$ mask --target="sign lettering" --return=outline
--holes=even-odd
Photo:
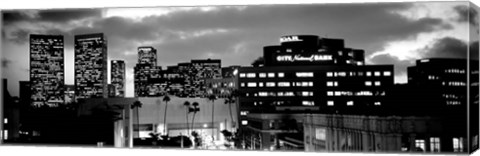
[[[309,56],[293,55],[283,55],[281,56],[277,56],[277,61],[284,62],[288,62],[303,61],[307,61],[311,62],[318,61],[325,61],[332,60],[332,56],[330,55],[313,55]]]
[[[298,36],[287,36],[280,38],[280,42],[291,42],[304,41],[300,39],[299,40]]]

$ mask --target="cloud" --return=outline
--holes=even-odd
[[[458,5],[460,6],[455,6],[454,9],[458,15],[457,21],[460,22],[468,22],[472,25],[478,25],[479,23],[478,14],[477,10],[473,7],[471,7],[464,5]]]
[[[389,54],[381,54],[372,57],[366,61],[370,63],[368,64],[388,65],[394,65],[395,81],[394,79],[395,83],[405,83],[407,80],[406,76],[407,74],[407,67],[415,65],[415,64],[414,60],[401,60],[396,57]]]
[[[467,49],[469,45],[466,43],[458,39],[450,37],[447,37],[435,40],[433,44],[429,45],[424,48],[419,50],[423,55],[424,58],[467,58]]]
[[[3,13],[3,19],[6,25],[21,21],[38,22],[66,23],[72,21],[92,17],[102,17],[102,9],[50,9],[48,10],[27,10],[7,11]]]

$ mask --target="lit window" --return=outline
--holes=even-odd
[[[340,51],[338,52],[339,56],[342,56],[344,54],[342,53],[344,52]]]
[[[358,67],[359,66],[363,65],[363,62],[357,62]]]
[[[240,85],[241,87],[245,87],[245,83],[241,83]]]
[[[346,64],[351,64],[351,60],[346,60]]]
[[[240,78],[244,78],[245,77],[245,73],[241,73],[239,74]]]
[[[266,77],[266,73],[259,73],[259,77],[261,78],[265,78]]]
[[[4,124],[8,124],[8,118],[4,118]]]
[[[279,92],[278,91],[277,96],[284,96],[284,93],[283,92]]]
[[[286,52],[290,52],[288,53],[292,52],[292,49],[286,49]]]
[[[380,86],[381,84],[381,82],[379,81],[375,81],[375,86]]]
[[[278,73],[278,77],[284,77],[284,73]]]
[[[372,82],[370,81],[365,81],[365,86],[371,86],[372,84]]]
[[[257,83],[255,82],[248,82],[247,85],[247,87],[256,87],[257,85]]]
[[[353,56],[353,52],[348,52],[348,56]]]
[[[266,86],[269,87],[275,87],[275,82],[266,82]]]
[[[288,96],[294,96],[294,93],[292,92],[285,92],[285,94],[283,95]]]
[[[248,111],[242,111],[241,110],[240,115],[245,116],[248,114]]]
[[[334,106],[334,101],[327,101],[327,105],[330,106]]]
[[[327,94],[327,96],[333,96],[334,95],[333,91],[328,91]]]
[[[256,76],[256,74],[254,73],[247,73],[247,78],[255,78]]]
[[[270,78],[274,78],[275,77],[275,73],[268,73],[268,77]]]
[[[453,138],[453,148],[454,152],[463,152],[463,138],[461,137],[457,138]]]
[[[314,101],[302,101],[302,105],[307,106],[314,106]]]
[[[430,150],[433,152],[440,152],[440,138],[436,137],[431,137],[430,140]]]
[[[346,72],[337,72],[337,75],[341,77],[345,77],[347,75]]]
[[[354,104],[354,102],[352,101],[348,101],[347,104],[347,106],[353,106]]]
[[[379,106],[381,105],[381,102],[374,102],[374,105]]]
[[[367,71],[366,74],[366,76],[371,76],[371,72],[369,71]]]
[[[315,128],[315,139],[320,140],[326,140],[326,129],[324,128]]]
[[[365,74],[362,72],[358,72],[357,75],[359,76],[363,76]]]
[[[260,82],[258,83],[259,87],[263,87],[264,85],[264,83],[262,82]]]
[[[333,72],[327,72],[326,75],[328,77],[333,77]]]
[[[384,71],[383,74],[385,76],[391,76],[391,72],[389,71]]]
[[[298,77],[313,77],[313,72],[297,72],[296,75]]]
[[[304,91],[300,94],[303,96],[313,96],[313,92]]]
[[[290,83],[288,82],[278,82],[278,87],[289,87],[290,85]]]
[[[264,97],[268,96],[268,93],[266,92],[259,92],[258,95],[262,97]]]
[[[375,71],[374,74],[374,76],[381,76],[381,72],[379,71]]]
[[[247,125],[248,123],[248,121],[246,120],[242,120],[242,125]]]
[[[331,81],[327,81],[327,86],[333,86],[333,82]]]
[[[417,151],[425,151],[425,141],[423,140],[415,140],[415,146]]]

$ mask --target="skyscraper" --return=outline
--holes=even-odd
[[[75,90],[76,98],[93,98],[106,97],[108,96],[107,81],[107,42],[106,38],[102,32],[97,34],[92,34],[76,35],[74,40],[75,48]]]
[[[156,49],[152,47],[138,47],[138,62],[134,68],[134,87],[135,97],[158,96],[160,96],[164,92],[161,88],[161,67],[156,65],[157,54],[156,53]]]
[[[115,97],[124,97],[125,95],[125,82],[126,78],[125,71],[125,62],[122,60],[112,60],[111,63],[111,83],[115,88],[114,98]]]
[[[64,41],[63,36],[59,35],[36,35],[32,34],[30,37],[30,70],[31,92],[31,104],[35,106],[40,106],[44,105],[53,106],[64,103],[63,91],[64,79]]]

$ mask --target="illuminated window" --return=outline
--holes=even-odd
[[[353,52],[348,52],[348,56],[353,56]]]
[[[333,96],[334,94],[334,92],[332,91],[328,91],[327,94],[327,96]]]
[[[278,82],[278,87],[289,87],[290,86],[290,82]]]
[[[295,85],[301,87],[306,87],[313,86],[313,82],[309,82],[308,81],[304,82],[296,82]]]
[[[375,86],[380,86],[381,84],[381,82],[379,81],[375,81]]]
[[[255,78],[256,76],[256,74],[254,73],[247,73],[247,78]]]
[[[415,143],[416,151],[425,151],[425,141],[423,140],[417,140],[416,138]]]
[[[346,72],[337,72],[337,75],[341,77],[345,77],[347,75]]]
[[[374,102],[374,105],[379,106],[381,105],[381,102]]]
[[[347,106],[353,106],[354,104],[354,102],[352,101],[347,101]]]
[[[326,140],[326,129],[324,128],[315,128],[315,139],[318,140]]]
[[[430,150],[433,152],[440,152],[440,138],[436,137],[431,137],[430,140]]]
[[[362,72],[358,72],[357,75],[359,76],[363,76],[365,74]]]
[[[333,72],[327,72],[326,75],[328,77],[333,77]]]
[[[284,73],[278,73],[278,77],[284,77]]]
[[[275,73],[268,73],[268,78],[274,78],[275,77]]]
[[[383,74],[385,76],[391,76],[391,72],[389,71],[384,71]]]
[[[266,73],[259,73],[259,77],[261,78],[265,78],[266,77]]]
[[[247,125],[248,123],[248,121],[246,120],[242,120],[242,125]]]
[[[339,56],[342,56],[344,54],[342,53],[344,52],[340,51],[338,52]]]
[[[241,110],[240,115],[245,116],[248,114],[248,111],[242,111]]]
[[[463,152],[463,139],[462,137],[456,138],[457,137],[453,138],[453,148],[454,152]]]
[[[366,74],[366,76],[369,76],[367,77],[371,76],[371,72],[369,71],[367,71]]]
[[[346,64],[351,64],[351,60],[346,60]]]
[[[269,87],[275,87],[275,82],[266,82],[266,86]]]
[[[294,92],[285,92],[284,95],[287,96],[294,96]]]
[[[4,124],[8,124],[8,118],[4,118]]]
[[[261,97],[265,97],[268,96],[268,93],[266,92],[260,92],[257,94]]]
[[[359,66],[363,65],[363,62],[357,62],[358,67]]]
[[[245,83],[240,83],[241,88],[242,87],[245,87]]]
[[[257,83],[255,82],[248,82],[247,85],[247,87],[257,87]]]
[[[370,81],[365,81],[365,86],[371,86],[372,84],[372,82]]]
[[[327,101],[327,106],[334,106],[334,101]]]
[[[292,49],[286,49],[286,52],[290,53],[291,51],[292,53]]]
[[[304,92],[301,92],[301,96],[313,96],[313,92],[306,91],[302,91]]]
[[[381,76],[381,72],[379,71],[375,71],[374,74],[374,76]]]
[[[313,72],[297,72],[296,75],[298,77],[313,77]]]
[[[307,106],[314,106],[314,101],[302,101],[302,105]]]
[[[239,74],[240,78],[244,78],[245,77],[245,73],[241,73]]]
[[[262,82],[260,82],[258,83],[259,87],[263,87],[264,85],[264,83]]]

